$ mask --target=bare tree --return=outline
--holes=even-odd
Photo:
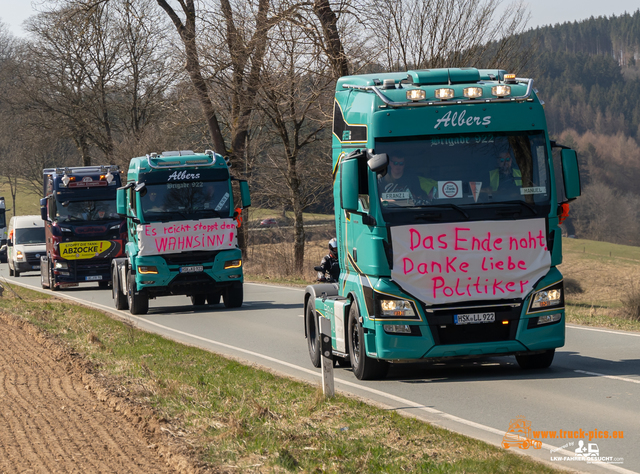
[[[522,3],[511,3],[499,14],[499,0],[384,0],[371,4],[369,21],[376,34],[371,36],[370,46],[380,56],[380,66],[386,69],[399,70],[451,67],[503,67],[522,53],[517,35],[523,31],[529,18],[527,11]],[[491,49],[491,55],[486,54]]]
[[[265,155],[266,160],[261,167],[261,174],[256,181],[263,193],[271,202],[278,201],[294,212],[294,271],[301,275],[303,271],[305,235],[303,212],[316,203],[330,182],[330,154],[311,149],[327,126],[323,108],[328,108],[332,102],[324,100],[333,85],[332,73],[322,69],[327,67],[322,58],[322,50],[313,36],[308,36],[293,23],[281,23],[274,28],[265,63],[259,108],[270,123],[269,130],[273,138],[273,145]]]

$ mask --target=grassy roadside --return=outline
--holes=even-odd
[[[371,406],[349,397],[340,396],[325,401],[319,388],[262,371],[193,347],[185,346],[139,330],[97,311],[65,302],[53,297],[13,286],[14,293],[7,288],[0,302],[0,311],[15,315],[20,315],[92,362],[103,383],[122,396],[153,407],[156,418],[170,420],[175,438],[193,447],[194,456],[218,472],[386,472],[472,472],[476,473],[517,472],[561,472],[524,457],[398,414]]]
[[[564,263],[559,267],[565,278],[567,322],[578,324],[624,330],[640,331],[640,320],[634,318],[629,314],[629,310],[640,305],[640,248],[579,239],[563,239],[563,251]]]

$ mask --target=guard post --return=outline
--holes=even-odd
[[[331,398],[335,395],[334,384],[333,361],[332,349],[331,321],[328,319],[318,315],[320,331],[321,345],[321,363],[322,373],[323,393],[326,398]]]

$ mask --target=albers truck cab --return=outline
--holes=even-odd
[[[341,274],[338,285],[324,284],[307,287],[304,298],[305,332],[312,364],[320,366],[318,316],[331,319],[334,356],[350,362],[358,379],[384,377],[390,363],[514,354],[522,368],[546,368],[552,363],[555,349],[564,345],[565,327],[563,278],[557,267],[562,261],[561,236],[558,220],[558,204],[579,197],[580,187],[576,152],[561,146],[556,176],[548,132],[543,108],[530,79],[517,78],[502,71],[467,68],[423,70],[344,77],[337,82],[334,106],[333,133],[334,204]]]
[[[172,295],[188,295],[194,305],[217,304],[222,299],[227,308],[241,307],[243,300],[242,254],[237,244],[237,211],[233,196],[232,181],[238,180],[243,208],[251,205],[247,181],[232,179],[227,163],[223,157],[209,150],[202,154],[186,151],[154,153],[130,160],[126,186],[118,189],[117,200],[118,212],[127,219],[127,232],[126,257],[114,260],[112,265],[114,302],[117,309],[129,309],[132,314],[145,314],[148,310],[150,298]]]
[[[55,168],[43,170],[43,197],[40,201],[42,218],[45,222],[46,254],[41,257],[40,266],[42,287],[56,290],[67,287],[77,286],[81,283],[96,282],[102,288],[107,288],[111,279],[111,259],[123,255],[124,238],[126,238],[124,221],[116,212],[116,190],[121,184],[120,171],[116,165]]]

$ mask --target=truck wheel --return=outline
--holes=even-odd
[[[221,299],[221,294],[219,293],[211,293],[206,296],[207,303],[210,305],[219,304]]]
[[[236,308],[242,306],[243,300],[243,286],[231,286],[226,289],[224,296],[224,304],[226,308]]]
[[[317,368],[321,367],[321,349],[320,332],[318,329],[318,322],[316,313],[314,300],[310,298],[306,307],[305,316],[305,324],[309,355],[313,366]]]
[[[120,285],[118,272],[115,264],[112,269],[112,295],[114,302],[116,310],[124,310],[128,309],[128,301],[126,295],[122,291]]]
[[[127,289],[128,303],[131,314],[136,315],[140,314],[144,314],[148,313],[149,301],[146,291],[142,290],[137,292],[138,293],[136,296],[136,285],[135,278],[134,274],[130,273],[128,275],[128,285]]]
[[[529,370],[530,369],[543,369],[548,368],[551,364],[553,360],[555,352],[555,349],[552,349],[539,354],[529,355],[516,355],[516,359],[521,369]]]
[[[388,369],[388,362],[376,360],[366,356],[364,335],[364,331],[359,319],[359,311],[356,304],[352,302],[349,314],[348,331],[348,336],[349,352],[353,371],[357,379],[362,380],[370,380],[382,378],[386,376]]]
[[[14,275],[15,277],[19,277],[20,275],[20,271],[19,271],[16,269],[14,269]]]
[[[193,305],[196,306],[200,306],[205,304],[206,300],[206,295],[204,294],[198,294],[194,295],[191,295],[190,297]]]
[[[14,272],[10,264],[8,264],[9,270],[9,276],[14,276]]]

